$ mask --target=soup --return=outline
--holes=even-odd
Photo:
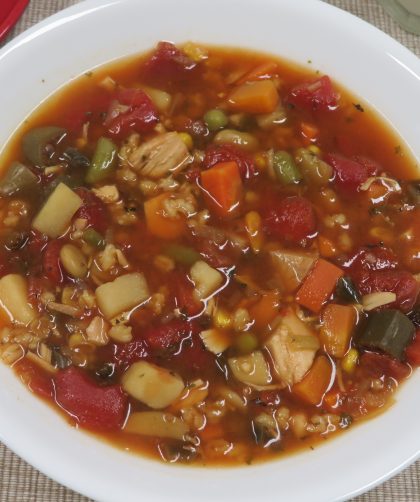
[[[34,113],[16,134],[2,160],[0,250],[1,358],[12,366],[28,388],[64,414],[72,424],[95,433],[118,446],[170,462],[235,465],[255,462],[312,447],[389,406],[400,383],[420,364],[420,312],[417,305],[420,266],[419,189],[414,162],[397,139],[365,105],[325,76],[264,54],[161,42],[153,52],[85,74]]]

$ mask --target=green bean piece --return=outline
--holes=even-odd
[[[257,337],[253,334],[248,332],[245,332],[238,335],[235,341],[235,345],[239,352],[243,354],[247,354],[253,352],[258,346],[258,341]]]
[[[175,244],[171,244],[166,247],[164,253],[169,257],[173,259],[174,261],[183,265],[189,266],[193,265],[197,261],[201,259],[200,254],[192,248],[183,245]]]
[[[349,303],[361,303],[361,298],[353,282],[350,277],[344,276],[337,281],[336,290],[336,295],[342,300]]]
[[[38,184],[38,180],[35,174],[26,166],[19,162],[13,162],[3,177],[0,182],[0,195],[9,196],[20,191],[27,191],[40,190],[40,186]]]
[[[333,174],[333,170],[332,167],[306,148],[301,148],[296,151],[295,160],[299,168],[306,183],[319,186],[327,185]]]
[[[298,183],[302,178],[302,176],[294,161],[292,157],[288,152],[284,151],[278,151],[273,153],[273,169],[277,178],[281,183],[286,184],[291,184]]]
[[[83,233],[83,238],[87,244],[88,244],[99,249],[101,249],[105,248],[106,242],[105,238],[98,232],[92,228],[87,228]]]
[[[101,181],[110,175],[114,169],[117,157],[117,147],[111,140],[105,137],[101,137],[98,141],[96,147],[91,164],[87,171],[86,178],[85,177],[86,182],[92,184]]]
[[[216,131],[224,128],[228,123],[228,118],[225,113],[221,110],[216,109],[212,109],[205,113],[204,117],[204,121],[210,131]]]
[[[40,167],[45,166],[48,162],[47,146],[57,144],[67,133],[65,129],[57,126],[46,126],[32,129],[23,136],[22,145],[23,152],[27,159],[33,164]]]

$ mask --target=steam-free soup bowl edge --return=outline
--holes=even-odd
[[[212,44],[239,46],[269,52],[303,64],[312,61],[312,66],[342,83],[374,108],[393,125],[419,159],[420,155],[420,61],[398,43],[364,22],[317,0],[213,0],[209,2],[186,0],[88,0],[51,17],[17,38],[0,52],[0,107],[1,111],[0,145],[4,145],[19,123],[47,96],[81,73],[103,63],[150,48],[161,38],[180,42],[190,39]],[[385,413],[316,448],[269,463],[230,469],[206,469],[162,464],[118,450],[69,426],[55,411],[30,394],[7,366],[0,365],[0,439],[31,464],[58,481],[94,499],[104,501],[198,501],[204,502],[276,500],[321,502],[343,500],[379,484],[420,456],[420,436],[418,428],[420,375],[418,370],[397,395],[397,403]]]

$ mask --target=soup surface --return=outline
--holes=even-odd
[[[59,93],[25,122],[1,160],[4,175],[0,182],[0,300],[1,306],[0,353],[4,362],[11,365],[31,391],[52,403],[71,423],[99,434],[114,444],[170,462],[247,464],[303,448],[308,448],[386,407],[400,384],[420,362],[420,311],[417,306],[420,265],[420,188],[413,161],[397,138],[360,102],[325,76],[266,55],[236,50],[208,48],[189,43],[179,48],[162,41],[152,53],[88,73]]]

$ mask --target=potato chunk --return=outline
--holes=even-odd
[[[189,430],[188,425],[181,419],[171,414],[158,411],[147,411],[145,412],[135,412],[131,414],[124,428],[124,432],[148,436],[152,436],[182,440]]]
[[[107,319],[111,319],[122,312],[133,308],[148,299],[150,295],[147,283],[144,277],[141,273],[129,273],[121,276],[111,282],[103,284],[96,289],[96,297],[99,308]]]
[[[264,386],[271,383],[271,376],[268,364],[265,359],[263,353],[260,351],[255,351],[248,355],[240,357],[233,357],[228,359],[229,366],[235,378],[241,382],[249,385],[260,386]]]
[[[287,250],[279,250],[275,251],[271,251],[270,254],[271,259],[275,272],[275,277],[279,282],[281,287],[287,292],[291,292],[296,290],[306,276],[316,260],[316,256],[312,254]]]
[[[132,364],[122,377],[122,387],[131,396],[154,409],[163,409],[172,403],[180,396],[184,389],[184,383],[181,377],[165,369],[153,364],[143,361]]]
[[[36,316],[35,310],[28,301],[28,288],[26,279],[18,274],[9,274],[0,279],[0,302],[4,308],[9,314],[13,321],[21,324],[28,325]]]
[[[195,287],[194,293],[197,299],[201,300],[207,298],[221,286],[223,282],[223,275],[217,270],[209,266],[206,262],[199,260],[190,268],[190,275]]]
[[[72,190],[63,183],[60,183],[51,194],[33,221],[32,227],[51,238],[56,238],[63,234],[67,229],[74,215],[83,203],[81,198]]]

